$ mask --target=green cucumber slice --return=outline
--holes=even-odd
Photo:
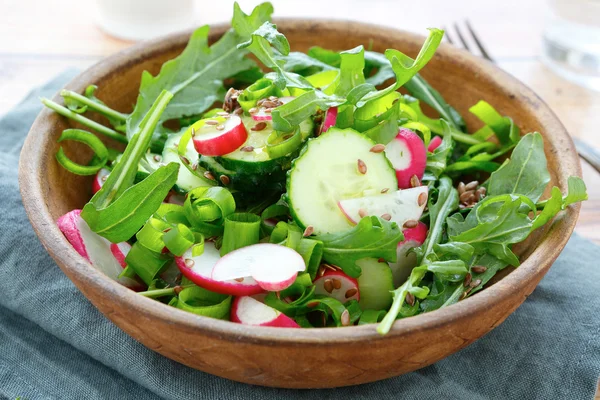
[[[334,233],[346,230],[352,227],[352,223],[346,218],[338,206],[340,200],[362,197],[368,194],[379,193],[384,189],[397,190],[397,181],[395,171],[383,152],[379,153],[369,151],[376,143],[356,130],[331,128],[326,133],[314,139],[310,139],[298,158],[293,163],[287,178],[287,198],[294,220],[304,228],[312,226],[316,234]],[[361,173],[358,168],[358,160],[362,160],[366,167],[366,173]]]
[[[202,177],[203,172],[202,168],[198,167],[197,172],[199,176],[193,174],[183,163],[179,157],[177,147],[180,140],[184,133],[184,131],[169,135],[165,143],[165,146],[162,155],[162,163],[167,164],[173,162],[180,164],[175,190],[179,192],[184,192],[186,193],[195,188],[200,187],[215,186],[214,182]],[[194,148],[193,141],[190,140],[186,149],[186,158],[192,163],[196,163],[198,158],[198,154]]]
[[[394,289],[392,272],[389,266],[386,262],[380,262],[374,258],[364,258],[355,263],[362,268],[362,274],[357,278],[360,296],[359,304],[362,310],[379,310],[388,309],[392,303],[393,296],[392,292]]]

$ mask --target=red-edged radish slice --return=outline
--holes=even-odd
[[[119,243],[110,243],[110,249],[113,255],[117,260],[124,269],[127,265],[125,260],[127,255],[131,249],[132,246],[126,242]]]
[[[293,249],[279,245],[267,243],[260,243],[238,249],[227,254],[215,263],[212,273],[212,279],[216,281],[226,281],[250,276],[264,289],[268,291],[280,291],[290,286],[296,278],[298,273],[304,271],[306,267],[302,256]]]
[[[247,296],[237,297],[233,300],[230,317],[231,321],[247,325],[259,326],[278,327],[299,328],[299,326],[295,321],[279,311],[262,303],[254,298]]]
[[[139,287],[141,283],[129,278],[119,278],[119,274],[124,270],[120,262],[113,254],[111,250],[111,243],[91,230],[86,222],[81,217],[81,210],[74,210],[62,216],[57,221],[58,227],[77,252],[92,264],[96,268],[101,271],[110,278],[126,286],[134,289]]]
[[[395,170],[398,182],[398,188],[403,189],[412,187],[410,179],[414,176],[421,180],[425,171],[427,154],[424,143],[420,137],[414,132],[405,128],[401,128],[397,136],[391,142],[386,145],[385,153]]]
[[[185,196],[179,194],[172,191],[171,190],[163,202],[171,204],[181,205],[183,206],[185,202]]]
[[[427,186],[420,186],[415,188],[400,190],[387,194],[383,194],[343,200],[338,202],[338,206],[343,213],[350,222],[357,224],[363,216],[378,216],[384,219],[397,223],[400,228],[404,227],[408,222],[408,225],[416,224],[420,218],[427,202],[428,192]]]
[[[321,134],[327,132],[327,130],[333,126],[335,126],[337,118],[338,112],[338,108],[336,107],[330,107],[326,112],[322,123],[320,132]]]
[[[93,194],[97,193],[100,190],[107,178],[111,171],[105,168],[101,168],[97,173],[93,181],[92,188]]]
[[[360,297],[357,280],[348,276],[341,271],[335,271],[329,270],[314,281],[315,287],[315,294],[332,297],[343,303],[344,303],[350,300],[360,300]]]
[[[431,140],[428,146],[428,151],[432,153],[442,144],[442,138],[439,136],[434,136]]]
[[[253,120],[258,122],[263,121],[272,121],[271,110],[267,111],[267,108],[263,107],[259,107],[261,108],[258,108],[257,112],[251,114]],[[287,103],[292,100],[296,98],[292,96],[286,96],[288,97],[283,97],[276,99],[280,102],[284,104]]]
[[[180,257],[175,258],[178,267],[182,274],[197,285],[211,291],[223,294],[241,296],[247,296],[257,294],[263,292],[263,290],[254,279],[248,276],[237,279],[239,280],[230,279],[232,280],[216,281],[211,277],[214,265],[221,259],[220,254],[212,242],[204,242],[204,252],[199,256],[193,258],[191,249],[189,250]]]
[[[232,115],[228,118],[218,117],[200,120],[193,125],[195,134],[193,138],[194,146],[198,153],[207,156],[221,156],[232,152],[242,145],[246,140],[248,136],[246,129],[239,116]]]
[[[413,228],[404,229],[403,232],[405,238],[404,241],[400,242],[397,247],[397,262],[389,264],[392,271],[394,286],[398,287],[404,283],[417,263],[417,258],[415,252],[408,252],[414,248],[422,245],[427,238],[428,230],[427,226],[424,223],[420,222]]]

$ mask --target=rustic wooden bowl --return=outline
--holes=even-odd
[[[377,335],[375,325],[341,328],[313,329],[292,329],[252,327],[199,316],[179,310],[141,296],[112,281],[96,270],[72,248],[55,224],[56,218],[72,209],[82,207],[89,197],[90,178],[69,174],[54,159],[59,133],[71,123],[45,109],[36,120],[22,150],[19,176],[23,202],[33,226],[42,243],[63,271],[103,314],[139,342],[163,355],[193,368],[234,380],[258,385],[294,388],[325,388],[366,383],[395,376],[427,366],[465,347],[497,326],[525,300],[558,256],[572,233],[579,213],[579,205],[572,206],[558,217],[551,226],[519,247],[523,264],[482,292],[447,308],[397,321],[387,336]],[[552,182],[565,191],[569,175],[581,176],[580,164],[571,139],[552,111],[527,87],[490,63],[443,44],[423,74],[467,119],[471,129],[479,124],[468,114],[468,108],[482,98],[496,106],[502,114],[512,116],[523,132],[538,131],[543,132]],[[134,46],[99,63],[80,75],[66,86],[80,93],[89,83],[100,86],[98,96],[114,108],[128,112],[136,98],[141,73],[144,69],[156,74],[163,62],[176,56],[184,47],[189,36],[189,32]],[[371,43],[376,51],[394,48],[415,56],[424,38],[407,32],[352,22],[313,20],[280,20],[278,26],[287,36],[294,50],[306,50],[315,44],[334,49],[346,49]],[[70,143],[66,147],[82,162],[90,157],[84,148]],[[212,28],[211,39],[219,38],[228,27],[223,25]]]

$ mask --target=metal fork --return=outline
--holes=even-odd
[[[490,55],[483,44],[481,39],[476,33],[469,21],[465,19],[464,24],[464,28],[461,29],[459,23],[453,23],[454,32],[452,34],[449,29],[444,28],[445,32],[445,39],[451,44],[457,47],[460,47],[493,63],[496,63]],[[600,173],[600,152],[592,146],[578,138],[571,136],[579,156],[592,166],[596,171]]]

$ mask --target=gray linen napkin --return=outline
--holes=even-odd
[[[10,399],[143,399],[265,399],[269,398],[370,399],[593,399],[600,370],[600,248],[575,235],[550,271],[527,301],[500,326],[480,340],[456,354],[432,366],[407,375],[375,383],[339,389],[305,391],[264,388],[237,383],[190,369],[148,350],[121,331],[95,309],[63,274],[41,246],[26,217],[18,191],[17,166],[20,148],[30,126],[41,108],[37,96],[51,96],[75,74],[69,71],[31,94],[14,110],[0,120],[0,219],[1,223],[0,244],[0,397]]]

